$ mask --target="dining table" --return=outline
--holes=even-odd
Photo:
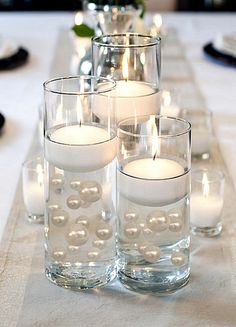
[[[5,123],[0,133],[0,245],[0,327],[55,326],[59,327],[82,326],[173,326],[232,327],[236,325],[236,169],[236,66],[209,56],[203,51],[204,47],[220,35],[236,33],[236,14],[228,12],[221,13],[165,12],[161,13],[164,29],[162,66],[164,87],[173,83],[181,83],[178,78],[185,69],[190,76],[196,92],[192,95],[183,87],[181,91],[182,103],[187,105],[197,93],[198,97],[197,107],[203,106],[212,113],[212,121],[214,140],[213,157],[226,174],[226,186],[222,233],[218,237],[206,238],[192,235],[190,262],[191,271],[189,284],[175,293],[162,296],[151,294],[141,294],[125,289],[117,280],[102,288],[86,291],[76,292],[64,289],[50,283],[44,275],[43,256],[43,225],[26,223],[21,189],[22,165],[29,154],[42,155],[42,146],[38,140],[43,103],[43,83],[50,78],[77,74],[73,61],[76,57],[76,52],[73,48],[73,33],[71,29],[74,24],[76,12],[48,12],[0,12],[0,50],[2,39],[14,41],[16,45],[27,50],[29,56],[27,61],[20,66],[12,69],[0,70],[0,112],[5,118]],[[150,24],[155,13],[147,12],[145,16],[145,24]],[[168,73],[175,77],[168,80]],[[172,38],[168,42],[168,32]]]

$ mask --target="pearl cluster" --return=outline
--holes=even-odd
[[[177,233],[182,231],[183,227],[183,215],[181,209],[172,209],[166,212],[163,210],[157,209],[152,211],[147,214],[144,221],[141,221],[139,214],[134,208],[124,211],[124,216],[123,233],[126,239],[133,243],[135,241],[136,248],[146,261],[153,263],[157,261],[161,258],[161,248],[155,244],[159,234],[165,231],[168,231],[172,233]],[[185,262],[185,255],[182,251],[178,250],[174,250],[170,255],[170,259],[172,264],[176,266],[182,266]]]
[[[90,215],[86,215],[86,208],[99,201],[102,197],[103,192],[102,187],[99,183],[93,180],[82,181],[77,177],[70,180],[68,189],[63,173],[55,173],[50,181],[50,186],[55,195],[51,197],[51,202],[48,206],[49,220],[49,229],[54,237],[60,237],[59,242],[60,246],[55,245],[51,252],[54,259],[58,261],[65,260],[67,255],[75,257],[77,261],[96,261],[102,256],[109,256],[109,247],[113,241],[113,229],[110,220],[113,215],[109,212],[105,212],[101,205],[94,207],[99,213]],[[73,190],[74,194],[69,194]]]
[[[182,215],[181,210],[176,210],[172,209],[166,213],[167,212],[157,209],[150,212],[146,217],[145,222],[139,222],[139,213],[134,209],[128,211],[124,213],[124,218],[125,222],[124,227],[124,234],[127,238],[131,239],[135,239],[139,237],[141,233],[141,230],[144,234],[159,233],[168,230],[171,232],[181,232],[183,224],[182,219]]]

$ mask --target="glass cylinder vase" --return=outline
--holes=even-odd
[[[119,1],[113,0],[107,1],[85,0],[83,2],[83,11],[87,13],[90,17],[94,19],[95,25],[97,26],[96,33],[97,35],[104,34],[108,34],[123,33],[131,31],[134,19],[140,15],[143,9],[140,4],[135,4],[134,1]]]
[[[112,104],[108,96],[115,86],[115,82],[104,78],[98,78],[91,76],[78,76],[54,79],[44,83],[45,101],[44,134],[44,153],[46,161],[46,212],[45,235],[45,265],[47,278],[57,285],[75,290],[105,285],[116,276],[116,260],[115,239],[116,227],[112,185],[113,166],[112,162],[116,155],[116,136],[115,123],[109,114],[101,122],[94,113],[94,107],[97,97],[103,98],[99,102],[105,112],[112,112]]]
[[[160,43],[160,39],[156,37],[136,34],[132,33],[126,34],[117,34],[97,36],[92,39],[92,55],[93,75],[111,78],[115,80],[117,84],[116,88],[113,92],[114,105],[117,119],[117,122],[132,116],[138,116],[159,113],[160,109],[159,87],[160,81],[160,54],[161,48]],[[103,115],[101,111],[98,115]]]
[[[118,233],[119,277],[122,283],[127,287],[137,291],[164,293],[172,292],[184,286],[189,281],[189,206],[190,184],[190,162],[191,158],[190,145],[190,126],[188,122],[183,120],[159,116],[152,115],[148,116],[130,118],[121,122],[118,126],[118,158],[117,181],[117,203],[119,223]]]

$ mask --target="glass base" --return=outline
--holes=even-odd
[[[43,215],[27,214],[26,217],[28,222],[37,224],[43,224],[44,222],[44,215]]]
[[[161,295],[169,294],[175,292],[186,285],[189,281],[190,271],[189,267],[184,269],[179,270],[178,274],[170,274],[170,272],[162,271],[157,271],[153,273],[146,271],[130,271],[128,275],[126,271],[119,271],[118,274],[121,283],[127,288],[134,291],[141,293],[155,293]]]
[[[220,234],[222,230],[222,223],[218,223],[215,227],[201,227],[191,226],[191,230],[192,234],[203,237],[212,237],[216,236]]]
[[[116,262],[114,259],[107,262],[99,262],[99,264],[95,262],[85,263],[69,264],[53,263],[49,265],[45,270],[46,276],[50,281],[58,286],[76,291],[98,287],[104,286],[111,281],[117,277],[117,271]]]

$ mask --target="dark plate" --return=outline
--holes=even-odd
[[[28,59],[29,55],[28,51],[25,49],[21,47],[20,47],[16,53],[9,57],[2,59],[0,59],[0,70],[7,70],[16,68],[26,63]]]
[[[5,118],[0,112],[0,132],[3,127],[5,123]]]
[[[204,53],[212,59],[217,62],[225,65],[229,65],[235,67],[236,67],[236,57],[223,53],[219,51],[214,48],[213,43],[207,43],[203,48]]]

